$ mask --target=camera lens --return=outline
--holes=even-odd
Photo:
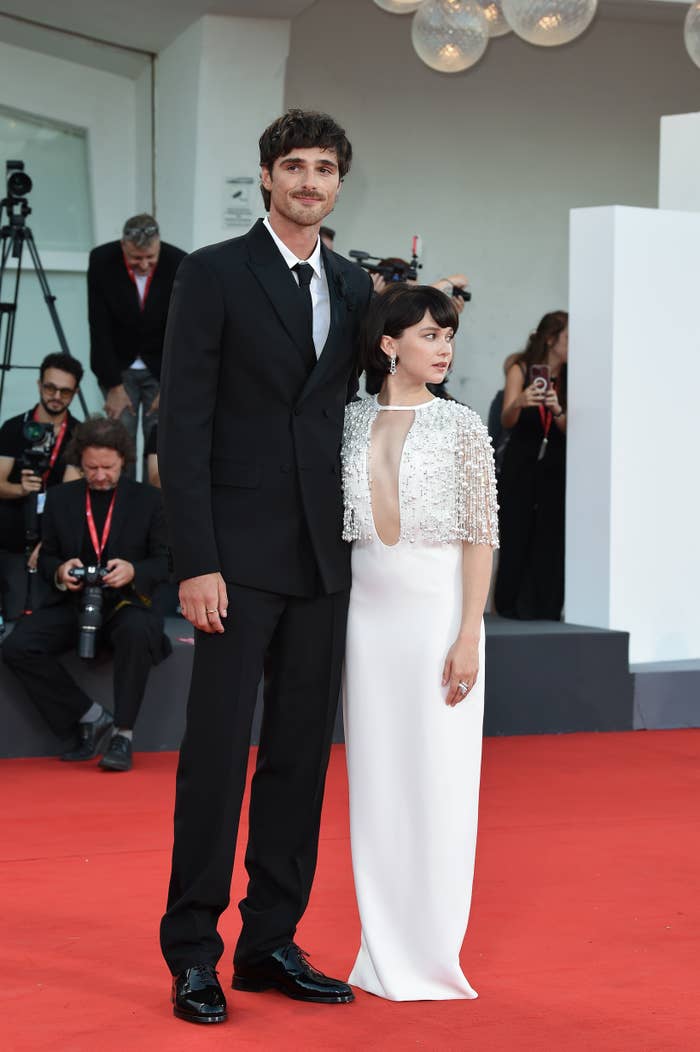
[[[31,179],[24,171],[13,171],[8,175],[7,182],[7,192],[10,197],[25,197],[32,189],[33,184]]]

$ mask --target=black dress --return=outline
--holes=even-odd
[[[530,407],[522,410],[506,447],[499,482],[500,555],[494,596],[496,610],[500,616],[521,619],[560,620],[564,599],[565,479],[566,436],[552,419],[546,452],[542,460],[537,460],[544,434],[539,407]]]

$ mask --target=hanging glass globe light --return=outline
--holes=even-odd
[[[440,72],[451,73],[461,72],[475,64],[482,56],[487,46],[489,38],[488,21],[478,0],[423,0],[414,17],[412,27],[412,39],[415,50],[421,60],[431,68]]]
[[[423,0],[374,0],[375,4],[382,9],[394,14],[405,14],[415,12],[418,7]]]
[[[700,0],[696,0],[690,7],[686,15],[684,26],[684,39],[686,48],[690,57],[696,66],[700,67]]]
[[[518,36],[530,43],[542,46],[553,46],[568,43],[577,37],[589,26],[596,12],[597,0],[502,0],[503,12],[508,23]]]
[[[478,0],[479,3],[483,10],[488,22],[490,37],[500,37],[512,31],[504,16],[500,0]]]

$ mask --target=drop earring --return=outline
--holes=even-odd
[[[390,356],[390,361],[389,372],[392,376],[397,372],[397,358],[395,354]]]

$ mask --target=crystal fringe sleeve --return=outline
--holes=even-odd
[[[399,490],[401,529],[400,540],[441,544],[459,540],[498,547],[498,512],[493,453],[488,432],[479,418],[472,410],[455,402],[438,400],[415,412],[414,421],[406,438],[402,457]],[[347,541],[367,541],[375,538],[371,504],[371,481],[369,473],[369,450],[372,426],[379,409],[375,399],[366,399],[347,406],[342,449],[344,508],[343,539]]]

